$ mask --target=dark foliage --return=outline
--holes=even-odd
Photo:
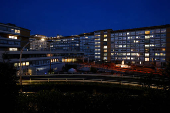
[[[16,103],[18,94],[18,88],[16,84],[16,71],[13,66],[7,63],[0,63],[0,74],[1,80],[0,84],[1,90],[2,109],[1,110],[6,112],[8,113],[10,111],[14,111],[16,106],[15,107]]]
[[[169,109],[170,101],[169,91],[157,90],[138,88],[140,89],[136,88],[113,86],[114,87],[107,85],[90,85],[86,84],[86,86],[85,86],[81,84],[64,84],[60,85],[49,85],[49,87],[53,87],[53,89],[43,90],[33,94],[22,94],[19,99],[20,105],[18,112],[23,112],[28,113],[32,112],[39,113],[78,113],[105,112],[109,112],[107,113],[116,112],[129,112],[133,113],[154,112],[163,112]],[[93,89],[93,91],[87,91],[83,89]],[[71,90],[65,90],[64,92],[63,88],[69,89]]]

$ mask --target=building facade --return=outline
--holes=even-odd
[[[49,40],[52,40],[51,45],[51,51],[61,50],[62,51],[80,51],[80,40],[79,36],[65,36],[67,37],[53,38]]]
[[[30,30],[23,28],[15,26],[17,25],[11,24],[6,24],[0,23],[0,51],[17,51],[21,50],[21,49],[25,44],[29,42],[30,32]]]
[[[152,65],[156,65],[160,66],[166,64],[164,63],[170,59],[170,25],[162,25],[160,26],[155,26],[138,28],[121,30],[114,30],[110,29],[104,30],[95,31],[92,33],[86,33],[78,35],[76,35],[76,44],[75,44],[77,48],[70,48],[69,44],[73,44],[68,39],[68,37],[62,37],[62,39],[60,39],[56,40],[57,43],[53,46],[58,48],[52,48],[66,51],[72,50],[70,51],[75,51],[79,50],[85,53],[85,58],[89,58],[92,61],[97,61],[112,62],[119,63],[124,60],[126,64]]]
[[[110,35],[111,41],[111,59],[109,56],[108,61],[120,61],[124,60],[126,63],[139,64],[152,65],[150,64],[160,65],[164,65],[166,61],[168,61],[170,57],[169,52],[170,49],[169,46],[170,39],[169,41],[170,31],[170,25],[165,25],[161,26],[157,26],[140,28],[123,30],[111,31],[111,37]]]
[[[50,44],[45,40],[47,40],[47,36],[41,35],[35,34],[37,35],[31,35],[29,39],[30,39],[30,50],[37,51],[46,51],[50,49]]]

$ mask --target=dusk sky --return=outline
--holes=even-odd
[[[73,35],[77,35],[81,33],[88,32],[92,32],[96,30],[111,29],[115,30],[124,29],[152,26],[170,24],[170,0],[1,0],[0,4],[0,9],[1,13],[0,18],[0,23],[10,23],[15,24],[20,27],[26,28],[31,30],[31,34],[39,34],[49,36],[55,36],[58,34],[65,36]]]

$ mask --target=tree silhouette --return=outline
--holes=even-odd
[[[1,111],[2,109],[6,112],[10,112],[10,111],[15,109],[16,105],[15,107],[16,103],[16,99],[18,95],[18,88],[16,84],[16,71],[13,66],[7,63],[0,63],[0,72],[1,80],[0,84],[1,88],[2,107]]]

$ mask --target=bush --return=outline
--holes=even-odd
[[[16,103],[18,95],[18,91],[19,89],[17,85],[16,84],[16,71],[13,66],[7,63],[0,63],[0,71],[1,83],[0,81],[1,86],[0,84],[1,89],[2,107],[1,107],[2,109],[1,110],[6,112],[10,112],[16,108]]]

